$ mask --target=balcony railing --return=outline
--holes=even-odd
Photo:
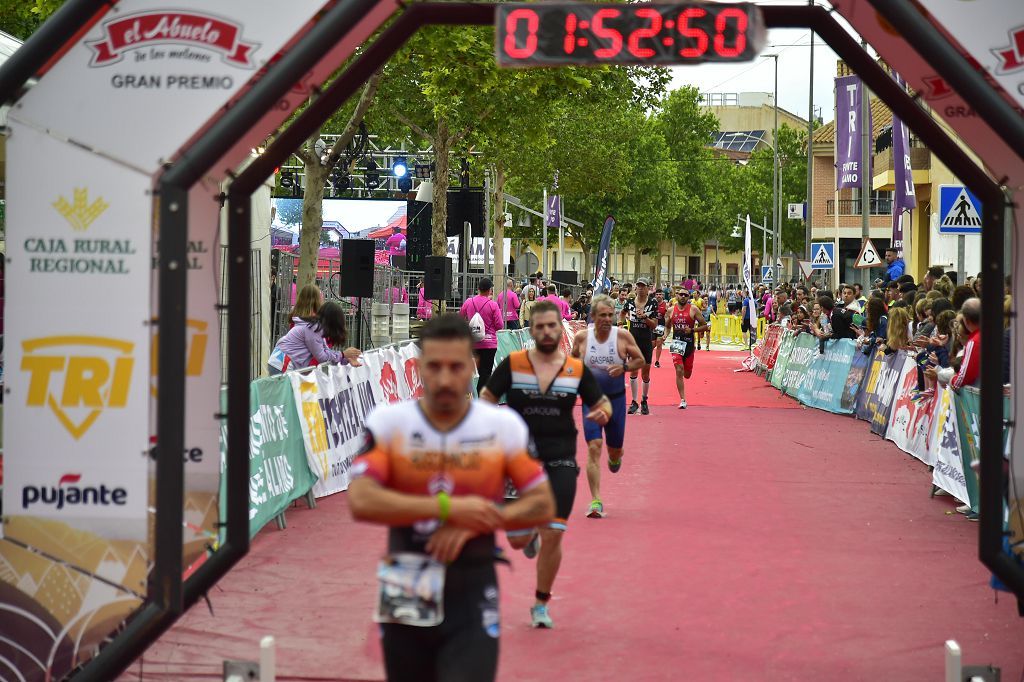
[[[870,215],[891,215],[892,211],[892,198],[871,198],[869,207]],[[838,200],[839,216],[852,216],[861,215],[862,209],[861,200],[857,199],[850,199],[846,200]],[[832,216],[836,215],[836,200],[827,200],[827,215]]]

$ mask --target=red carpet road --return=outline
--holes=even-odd
[[[952,512],[950,497],[930,499],[928,468],[870,433],[865,422],[799,407],[750,373],[736,373],[740,352],[702,352],[689,388],[690,410],[677,411],[670,357],[655,372],[651,415],[629,417],[625,466],[618,475],[603,475],[608,518],[592,521],[581,514],[589,496],[583,475],[552,608],[556,629],[536,632],[527,625],[534,584],[534,564],[516,553],[512,570],[500,568],[503,628],[500,679],[568,682],[616,680],[942,680],[944,640],[956,639],[963,648],[965,662],[1000,666],[1005,679],[1018,680],[1024,667],[1024,622],[1005,593],[995,603],[986,572],[976,559],[976,526]],[[382,680],[383,674],[375,628],[370,621],[374,566],[384,547],[384,529],[350,522],[342,493],[320,501],[316,511],[299,505],[288,513],[288,530],[265,529],[256,539],[251,554],[210,595],[215,615],[200,603],[122,677],[126,679],[170,680],[219,679],[223,659],[257,659],[259,638],[269,633],[277,636],[279,680]]]

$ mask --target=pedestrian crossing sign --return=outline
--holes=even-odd
[[[773,274],[771,266],[761,266],[761,283],[773,283]]]
[[[940,185],[940,204],[938,233],[943,234],[980,234],[982,222],[981,217],[981,203],[971,192],[961,185]]]
[[[835,257],[834,252],[835,246],[834,242],[812,242],[812,247],[811,251],[812,255],[811,261],[812,269],[833,269],[835,265]]]

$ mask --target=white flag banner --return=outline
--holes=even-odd
[[[970,504],[960,449],[960,445],[953,393],[948,387],[940,387],[937,391],[935,399],[936,405],[930,437],[930,448],[934,461],[933,484],[966,504]]]
[[[756,330],[757,326],[757,313],[756,304],[753,299],[752,272],[751,228],[751,223],[749,213],[746,218],[745,239],[743,271],[743,276],[745,285],[749,293],[750,300],[749,313],[749,322],[752,329]]]

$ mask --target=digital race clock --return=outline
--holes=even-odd
[[[653,64],[662,65],[688,63],[746,61],[755,58],[765,43],[766,31],[760,10],[752,3],[608,4],[591,4],[538,2],[527,4],[499,4],[496,13],[496,53],[499,66],[552,66],[572,64]]]

